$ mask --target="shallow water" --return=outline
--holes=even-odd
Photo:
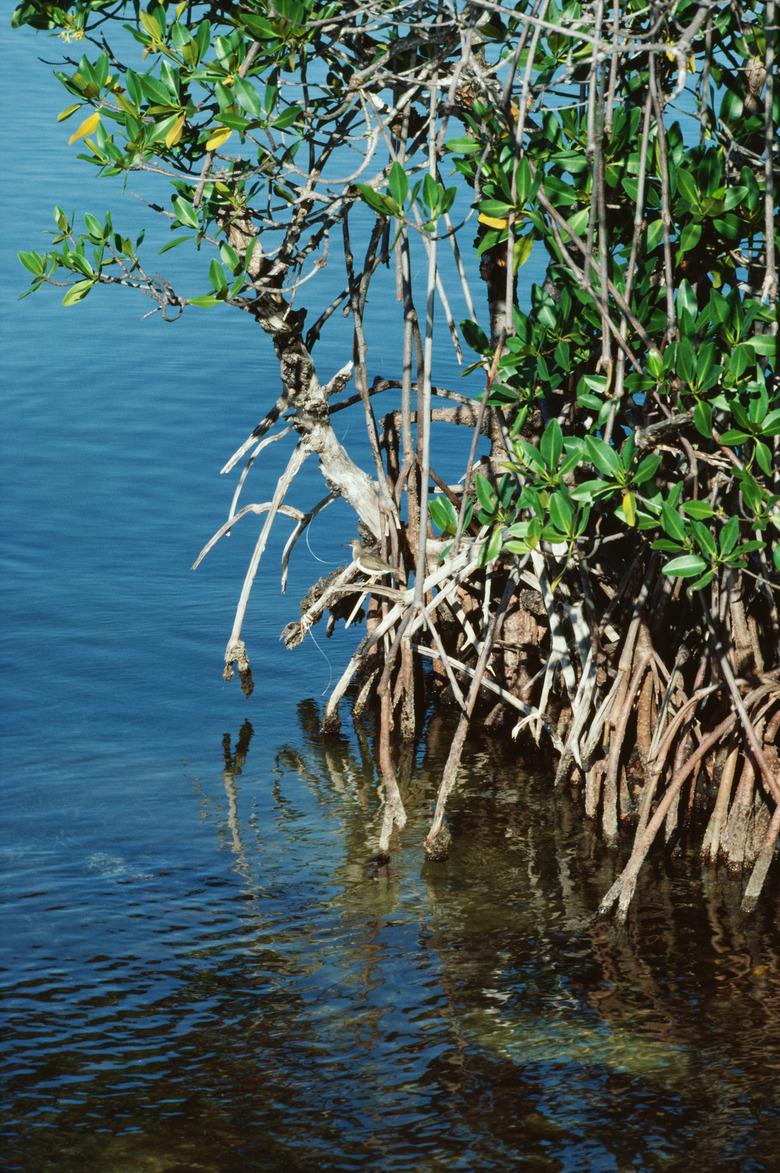
[[[232,488],[217,471],[257,422],[279,380],[269,350],[246,321],[194,313],[170,328],[138,319],[148,306],[103,292],[66,313],[56,295],[16,300],[27,280],[13,259],[16,248],[36,247],[54,201],[99,211],[115,198],[104,184],[85,194],[56,113],[65,103],[43,73],[28,105],[13,98],[11,82],[47,44],[3,31],[2,98],[15,115],[4,137],[1,335],[4,355],[2,722],[0,992],[0,1168],[6,1173],[235,1173],[245,1170],[691,1170],[779,1169],[780,942],[776,884],[750,921],[740,919],[738,886],[702,873],[692,857],[648,868],[626,933],[592,920],[618,864],[583,827],[575,805],[552,801],[543,765],[520,761],[518,749],[483,741],[470,747],[450,812],[454,849],[444,864],[425,864],[421,848],[452,729],[433,721],[414,757],[399,766],[409,825],[394,841],[389,866],[374,863],[382,816],[373,729],[352,729],[325,744],[317,734],[323,694],[342,670],[353,632],[287,653],[277,638],[312,578],[340,563],[351,523],[346,509],[323,515],[296,556],[287,596],[278,594],[278,558],[288,530],[274,535],[245,629],[257,685],[250,701],[221,679],[222,654],[256,524],[235,528],[193,575],[187,568],[226,514]],[[285,455],[274,447],[250,500],[277,477]],[[311,504],[322,494],[316,471],[306,467],[298,503]],[[390,343],[371,354],[379,373],[393,373]],[[335,371],[345,356],[337,338],[320,360]],[[346,446],[362,443],[359,421],[345,423]]]
[[[410,819],[386,867],[370,862],[381,822],[371,733],[323,747],[316,734],[317,707],[305,703],[288,742],[273,749],[249,721],[212,748],[211,762],[142,778],[132,809],[111,784],[121,762],[102,763],[58,832],[36,840],[34,825],[54,826],[55,812],[12,820],[17,849],[6,862],[6,947],[3,1117],[8,1169],[77,1171],[295,1169],[773,1169],[778,1158],[776,1085],[780,1032],[777,1015],[778,933],[766,915],[743,925],[728,904],[729,890],[706,889],[688,868],[642,892],[642,915],[625,935],[592,921],[592,913],[612,869],[566,801],[554,812],[546,786],[497,745],[470,752],[451,814],[454,850],[446,864],[423,864],[420,849],[447,730],[429,730],[429,749],[413,764],[403,788]],[[85,810],[89,793],[102,793],[102,811]]]

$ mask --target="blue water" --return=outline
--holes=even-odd
[[[420,850],[452,728],[433,720],[416,754],[399,769],[410,824],[394,841],[390,866],[373,864],[382,816],[373,727],[320,739],[321,707],[353,644],[352,632],[287,652],[277,638],[312,580],[341,562],[354,523],[343,505],[322,514],[297,552],[285,597],[277,585],[284,527],[273,536],[244,627],[256,684],[250,701],[221,678],[223,650],[258,521],[249,517],[192,572],[198,550],[225,519],[234,482],[217,474],[275,397],[280,382],[268,341],[241,315],[191,312],[173,326],[140,317],[152,306],[127,292],[101,290],[67,312],[54,292],[16,301],[27,284],[15,250],[40,246],[53,204],[115,214],[115,224],[141,224],[139,204],[108,185],[87,182],[55,114],[68,101],[34,58],[48,43],[2,28],[2,339],[3,349],[2,720],[0,994],[0,1169],[84,1173],[304,1170],[771,1170],[780,1167],[777,1096],[780,1067],[780,945],[773,892],[750,923],[739,920],[735,890],[683,861],[644,880],[640,917],[624,937],[591,918],[616,869],[566,802],[552,807],[543,770],[526,769],[513,748],[478,742],[469,749],[452,809],[453,853],[445,865],[425,865]],[[287,457],[280,444],[267,450],[243,500],[266,500]],[[345,326],[320,348],[317,359],[328,374],[342,366],[349,347]],[[395,374],[398,347],[387,332],[371,351],[375,373]],[[305,467],[295,500],[307,507],[323,494],[315,465]],[[344,421],[344,443],[364,453],[360,417]],[[185,258],[167,254],[178,280],[191,281]],[[458,370],[448,356],[436,378],[455,385]]]

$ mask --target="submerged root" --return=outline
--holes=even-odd
[[[605,896],[599,911],[624,920],[635,894],[640,871],[656,844],[672,849],[693,823],[704,827],[700,853],[709,864],[749,875],[745,896],[746,908],[758,900],[778,838],[778,755],[774,742],[780,729],[780,685],[777,670],[749,681],[735,676],[721,646],[691,629],[669,669],[662,654],[664,633],[645,619],[655,568],[649,567],[631,610],[624,640],[602,645],[598,633],[608,625],[604,617],[587,640],[578,640],[579,603],[571,593],[564,595],[555,636],[545,621],[558,603],[541,577],[519,564],[506,578],[499,603],[473,559],[464,572],[439,577],[420,618],[416,614],[411,593],[372,591],[379,597],[366,604],[369,630],[332,695],[323,725],[327,730],[337,718],[338,700],[357,671],[365,676],[354,706],[357,716],[375,691],[379,695],[385,752],[379,765],[387,792],[380,849],[387,852],[393,827],[403,825],[404,817],[394,789],[391,747],[394,736],[407,740],[416,728],[414,664],[434,661],[441,669],[427,678],[437,698],[448,694],[461,712],[441,781],[434,817],[423,847],[427,860],[443,860],[450,849],[445,811],[475,712],[488,712],[494,724],[511,705],[523,712],[512,735],[549,736],[560,757],[556,787],[569,778],[580,795],[586,819],[599,823],[606,842],[616,845],[631,827],[634,839],[629,861]],[[360,587],[336,577],[312,605],[329,604]],[[478,708],[480,697],[495,696],[488,709]]]

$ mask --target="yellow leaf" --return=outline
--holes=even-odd
[[[625,519],[628,526],[633,527],[636,525],[636,503],[635,498],[632,492],[628,491],[623,494],[622,502]]]
[[[69,145],[81,138],[94,132],[100,123],[101,117],[99,112],[95,112],[84,120],[68,141]]]
[[[692,73],[696,73],[696,69],[695,58],[693,54],[690,54],[687,59],[688,71]],[[667,58],[673,63],[675,63],[677,59],[675,53],[670,51],[666,51]]]
[[[166,147],[171,148],[179,142],[182,136],[185,114],[183,113],[169,130],[165,139]]]
[[[480,213],[478,217],[479,222],[489,227],[497,229],[503,229],[508,227],[509,220],[505,218],[500,218],[492,217],[482,213]]]
[[[219,127],[210,136],[206,143],[206,150],[214,150],[221,146],[225,143],[232,133],[231,129],[227,127]]]

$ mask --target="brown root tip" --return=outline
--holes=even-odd
[[[423,846],[426,859],[430,861],[440,861],[444,860],[448,857],[451,841],[451,836],[448,827],[443,823],[434,837],[427,837],[424,842]]]

